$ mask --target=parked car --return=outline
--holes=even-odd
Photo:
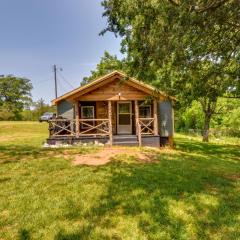
[[[52,119],[56,116],[56,114],[51,112],[47,112],[45,113],[39,118],[39,122],[48,121]]]

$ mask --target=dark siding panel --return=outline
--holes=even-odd
[[[74,114],[73,105],[67,101],[64,100],[60,102],[57,106],[57,111],[58,115],[68,119],[74,119]]]
[[[159,128],[160,136],[165,137],[172,136],[174,131],[173,126],[173,120],[172,109],[172,105],[170,101],[161,101],[163,102],[159,102],[158,107],[159,112],[158,110],[159,117],[158,115],[159,121]]]
[[[160,137],[158,136],[143,136],[142,139],[142,145],[145,146],[156,147],[160,147]]]

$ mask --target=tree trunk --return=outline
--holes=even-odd
[[[201,99],[201,103],[204,114],[204,123],[202,137],[203,135],[202,141],[205,142],[209,142],[209,133],[210,123],[212,116],[214,113],[216,109],[217,101],[217,96],[216,94],[211,97],[212,98],[206,97]]]
[[[209,142],[209,133],[210,123],[211,117],[212,115],[210,113],[206,112],[205,115],[204,124],[203,133],[203,137],[202,141],[205,142]]]

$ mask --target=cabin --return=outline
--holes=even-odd
[[[174,116],[173,105],[176,98],[166,95],[165,93],[158,91],[153,87],[149,85],[130,77],[119,71],[114,71],[87,84],[65,94],[53,100],[52,104],[57,106],[57,118],[49,121],[49,137],[46,143],[51,144],[63,143],[65,144],[86,143],[99,143],[111,145],[144,146],[158,147],[168,145],[173,146],[174,122]]]

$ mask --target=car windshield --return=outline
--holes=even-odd
[[[47,113],[42,114],[45,116],[53,115],[53,113],[45,112]]]

